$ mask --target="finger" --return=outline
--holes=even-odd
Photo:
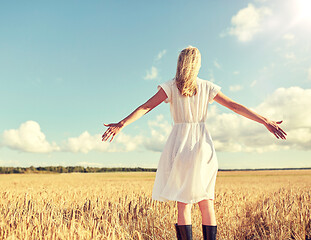
[[[105,141],[105,139],[107,136],[106,132],[105,134],[102,135],[102,141]]]
[[[107,133],[105,132],[102,136],[102,140],[104,140],[105,136],[106,138]]]
[[[281,132],[280,132],[282,135],[282,139],[284,139],[285,141],[286,137],[286,133],[285,135]]]
[[[283,139],[286,139],[285,134],[284,135],[282,131],[279,131],[279,135],[281,135]]]
[[[115,130],[111,128],[113,127],[109,127],[109,129],[107,129],[107,133],[112,134],[114,131]]]
[[[107,136],[104,140],[105,142],[109,140],[110,136]]]
[[[106,141],[110,138],[111,134],[110,132],[105,136],[104,141]]]
[[[286,139],[285,135],[287,135],[283,130],[281,127],[277,126],[276,125],[275,130],[278,135],[279,136],[283,139]]]
[[[104,122],[104,126],[109,127],[113,124],[105,124]]]
[[[283,122],[282,120],[275,123],[280,124]]]
[[[281,128],[278,129],[285,135],[287,135],[285,131]]]
[[[277,132],[278,136],[282,137],[280,138],[282,139],[286,139],[282,132],[280,131]]]
[[[279,137],[274,131],[273,134],[277,137],[275,138],[279,139]]]
[[[103,135],[102,141],[106,141],[107,135],[105,135],[104,137]]]
[[[284,137],[279,131],[275,133],[280,137],[278,138],[284,139]]]
[[[103,135],[102,134],[102,138],[105,138],[107,135],[108,133],[109,135],[110,129],[107,129]]]
[[[114,138],[116,134],[113,134],[110,140],[111,143]]]
[[[110,130],[110,128],[106,130],[103,135],[106,135]]]

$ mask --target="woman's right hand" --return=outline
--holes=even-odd
[[[281,127],[277,126],[283,122],[284,121],[278,121],[278,122],[267,120],[265,124],[264,124],[267,129],[276,136],[277,139],[281,138],[282,139],[286,139],[286,135],[287,135],[284,130]]]
[[[119,121],[119,123],[103,124],[108,128],[102,136],[102,141],[107,141],[111,136],[110,142],[112,141],[115,136],[115,135],[119,133],[123,127],[123,123],[122,125]]]

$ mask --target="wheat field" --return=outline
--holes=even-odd
[[[136,172],[134,173],[100,173],[86,174],[82,173],[62,174],[48,174],[0,175],[0,239],[167,239],[176,239],[174,224],[177,220],[177,207],[176,202],[158,202],[151,199],[155,173]],[[216,185],[215,205],[218,228],[218,239],[311,239],[311,170],[278,170],[280,171],[219,172]],[[193,239],[202,239],[201,224],[201,218],[198,205],[194,204],[192,210]]]

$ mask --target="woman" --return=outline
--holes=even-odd
[[[178,239],[192,239],[191,210],[192,204],[198,203],[202,216],[202,229],[204,239],[216,239],[217,226],[214,208],[214,192],[217,172],[218,170],[218,163],[212,140],[206,122],[208,103],[215,101],[241,115],[262,124],[279,139],[285,139],[286,134],[279,126],[282,121],[276,122],[272,121],[237,103],[226,96],[220,91],[220,87],[208,81],[198,78],[198,73],[201,66],[201,56],[199,51],[196,47],[189,46],[180,52],[178,59],[176,75],[173,79],[158,86],[158,92],[145,103],[140,106],[128,116],[118,123],[104,125],[108,128],[102,137],[102,141],[112,140],[123,128],[141,117],[163,102],[170,103],[171,114],[174,121],[174,125],[166,143],[159,162],[152,194],[152,199],[160,201],[177,201],[178,215],[178,220],[175,226]]]

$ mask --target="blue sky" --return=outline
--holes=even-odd
[[[219,168],[311,167],[311,107],[311,5],[309,0],[285,0],[183,1],[53,1],[1,2],[0,13],[0,82],[1,117],[0,128],[0,166],[17,166],[76,165],[106,167],[121,166],[156,167],[171,126],[169,106],[164,103],[122,131],[111,144],[101,142],[101,135],[105,130],[103,123],[118,122],[154,94],[159,83],[167,81],[175,76],[178,53],[189,45],[197,47],[202,54],[202,64],[199,77],[214,82],[222,87],[222,92],[238,102],[273,120],[284,120],[283,127],[288,133],[287,141],[279,141],[262,126],[243,118],[215,103],[210,105],[208,122],[218,155]]]

